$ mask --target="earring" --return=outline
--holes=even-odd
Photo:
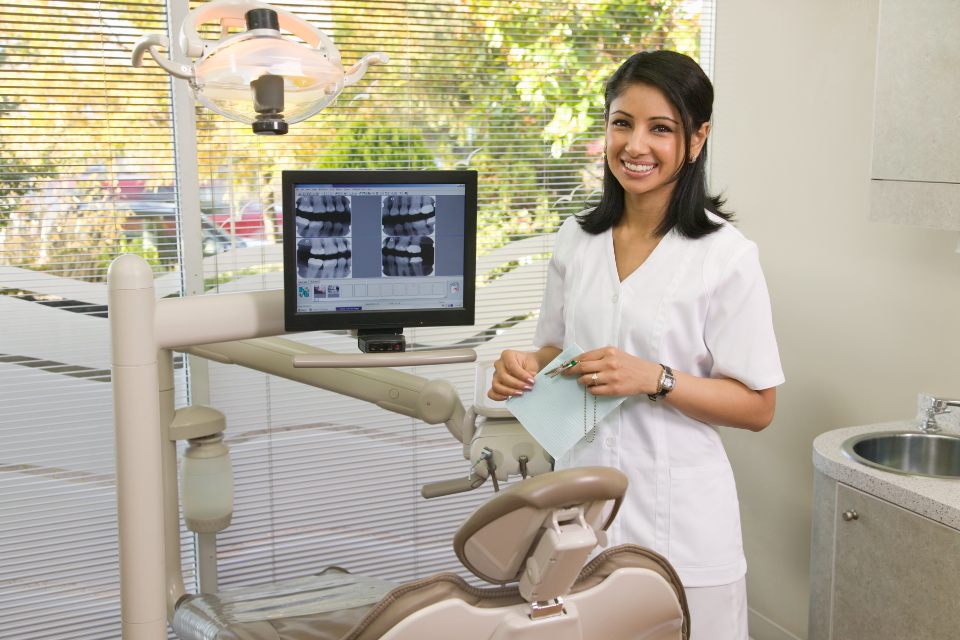
[[[698,156],[693,156],[689,161],[690,165],[691,164],[695,163],[698,159]]]

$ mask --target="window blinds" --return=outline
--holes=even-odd
[[[474,327],[406,330],[415,348],[466,345],[476,349],[482,361],[492,361],[503,348],[530,346],[554,232],[564,217],[583,209],[599,192],[603,144],[602,83],[621,61],[637,49],[672,47],[698,56],[705,13],[702,4],[611,2],[460,2],[345,2],[280,4],[329,32],[348,66],[371,51],[385,51],[391,58],[389,65],[372,67],[357,85],[347,88],[334,105],[278,138],[251,137],[248,125],[227,122],[210,112],[197,111],[200,190],[212,194],[211,208],[242,248],[206,259],[204,273],[212,291],[227,291],[280,286],[279,212],[281,172],[286,169],[337,168],[404,169],[468,167],[479,171],[478,312]],[[210,398],[227,413],[237,479],[237,509],[232,528],[221,537],[223,585],[244,584],[320,570],[330,562],[383,577],[404,580],[459,566],[449,546],[455,528],[491,490],[489,486],[465,495],[426,502],[418,496],[422,483],[463,476],[468,470],[458,445],[441,425],[429,426],[357,401],[232,367],[210,366]],[[472,365],[419,368],[411,374],[451,380],[468,406],[473,400],[475,370]],[[341,333],[323,333],[295,338],[334,351],[356,351],[355,340]]]
[[[167,30],[163,0],[142,2],[13,0],[0,6],[0,241],[0,403],[0,559],[0,614],[4,636],[20,640],[60,638],[101,640],[120,636],[110,356],[105,275],[110,260],[123,251],[137,251],[149,258],[166,293],[179,293],[179,277],[170,269],[177,264],[174,154],[168,78],[130,67],[130,46],[142,32]],[[182,372],[177,383],[183,396]]]
[[[332,35],[347,65],[374,50],[390,54],[390,65],[373,67],[329,108],[280,138],[254,137],[245,126],[198,109],[196,134],[199,193],[180,193],[177,180],[169,78],[149,60],[141,70],[129,66],[130,45],[143,33],[166,33],[167,12],[161,1],[123,2],[16,0],[0,6],[0,288],[4,327],[0,332],[0,395],[6,408],[0,427],[0,616],[10,638],[92,638],[119,637],[112,413],[105,285],[106,266],[120,252],[137,251],[154,265],[158,295],[181,295],[180,264],[200,265],[207,293],[280,287],[280,175],[285,168],[474,168],[480,175],[477,320],[473,327],[407,330],[413,348],[471,345],[488,362],[506,347],[526,347],[532,337],[554,231],[563,219],[596,197],[602,165],[602,82],[623,58],[639,49],[667,47],[691,53],[707,67],[712,5],[708,2],[581,0],[577,2],[481,0],[279,3]],[[237,485],[234,524],[219,540],[221,586],[249,585],[312,573],[332,564],[398,581],[458,567],[449,544],[459,522],[493,490],[487,485],[474,492],[427,502],[418,496],[422,483],[466,475],[461,449],[442,425],[431,426],[348,398],[234,367],[214,364],[192,375],[226,417]],[[201,255],[179,255],[176,202],[197,197],[203,213]],[[407,368],[409,374],[450,380],[468,406],[473,400],[474,366]],[[292,337],[329,350],[353,352],[356,341],[341,331]],[[188,399],[183,368],[177,370],[178,407]],[[185,565],[193,549],[184,533]]]

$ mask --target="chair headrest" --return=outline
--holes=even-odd
[[[607,467],[583,467],[551,472],[529,478],[508,488],[476,509],[454,535],[454,550],[461,563],[476,576],[490,583],[503,584],[518,580],[524,568],[526,558],[531,553],[555,510],[576,507],[582,508],[586,522],[597,531],[606,530],[616,516],[627,487],[627,478],[621,471]]]

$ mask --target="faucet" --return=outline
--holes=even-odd
[[[955,400],[945,399],[927,396],[925,399],[929,399],[929,404],[925,403],[921,421],[920,430],[925,433],[938,433],[942,430],[936,420],[936,416],[948,413],[950,413],[949,407],[960,407],[960,400]]]

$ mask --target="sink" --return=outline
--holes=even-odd
[[[841,447],[844,453],[855,461],[887,472],[943,478],[960,478],[960,437],[949,435],[918,432],[882,432],[858,435],[846,440]]]

